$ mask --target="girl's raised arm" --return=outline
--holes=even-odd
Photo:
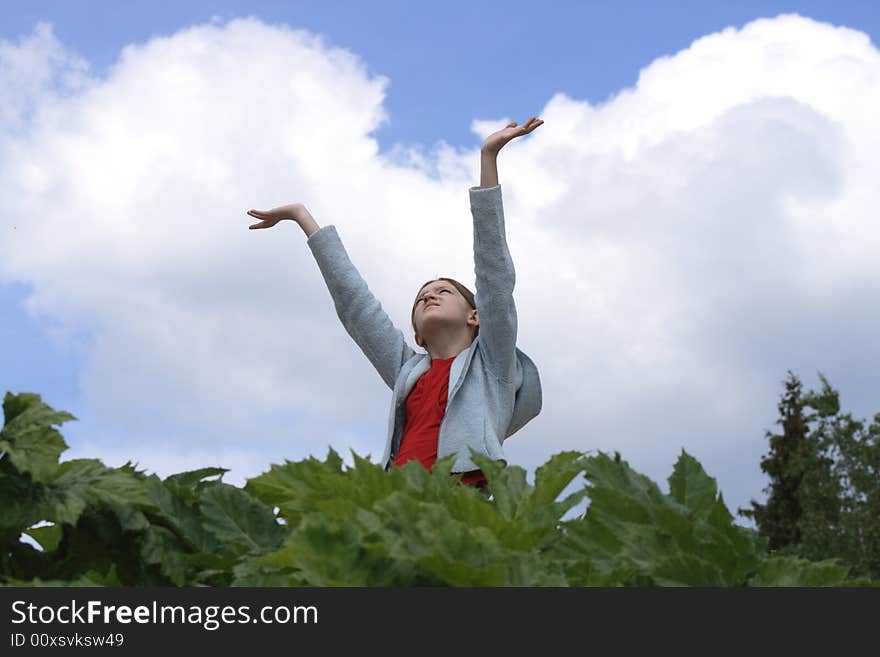
[[[283,220],[293,220],[299,224],[308,238],[308,244],[313,253],[335,305],[337,314],[346,330],[374,366],[385,383],[393,390],[398,374],[404,363],[416,353],[406,342],[402,331],[396,328],[349,258],[334,225],[328,225],[321,229],[303,204],[298,203],[278,207],[267,211],[251,210],[246,213],[261,221],[251,225],[250,229],[270,228]]]
[[[497,173],[497,154],[504,145],[512,139],[530,132],[544,122],[533,117],[518,129],[513,121],[503,129],[487,137],[481,150],[481,186],[470,188],[470,201],[474,224],[474,254],[476,281],[476,303],[480,319],[480,340],[488,365],[499,379],[511,384],[516,378],[516,351],[517,317],[513,294],[515,282],[515,271],[507,244],[501,191]]]

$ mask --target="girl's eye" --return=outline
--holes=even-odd
[[[425,299],[424,295],[417,300],[417,303],[425,300]],[[444,288],[439,291],[441,292],[450,292],[451,294],[451,291],[445,288]]]

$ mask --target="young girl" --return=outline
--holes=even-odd
[[[471,459],[469,448],[506,464],[501,443],[541,411],[542,393],[538,372],[532,360],[516,347],[517,318],[513,295],[515,272],[506,241],[501,191],[497,176],[497,154],[511,140],[529,133],[544,122],[533,116],[519,128],[515,121],[486,138],[481,149],[481,186],[468,189],[474,226],[476,297],[462,284],[448,277],[429,281],[418,290],[411,315],[416,344],[428,353],[418,354],[406,343],[402,332],[395,327],[351,262],[333,224],[320,228],[301,202],[264,211],[251,210],[246,213],[261,221],[249,229],[270,228],[286,218],[297,222],[303,230],[345,328],[393,392],[384,452],[381,463],[386,469],[416,459],[429,470],[438,458],[455,453],[452,473],[462,473],[462,482],[473,485],[489,496],[485,477]]]

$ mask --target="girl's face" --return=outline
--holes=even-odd
[[[476,312],[453,284],[447,281],[441,280],[428,284],[421,289],[415,300],[414,320],[419,333],[429,321],[432,325],[438,323],[466,326],[469,314]]]

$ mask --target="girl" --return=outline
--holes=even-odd
[[[501,191],[497,176],[497,154],[511,140],[529,133],[544,122],[532,116],[522,127],[513,122],[487,137],[481,148],[481,186],[469,189],[474,228],[476,298],[464,285],[450,278],[439,278],[423,284],[415,298],[411,318],[416,343],[428,352],[420,355],[407,345],[401,331],[395,327],[351,262],[333,225],[320,227],[301,202],[264,211],[251,210],[246,213],[260,221],[249,229],[270,228],[286,218],[297,222],[303,230],[345,328],[393,392],[382,465],[385,469],[416,459],[430,471],[437,458],[455,453],[452,473],[463,473],[461,482],[475,486],[488,497],[487,479],[471,459],[470,450],[506,464],[501,443],[539,413],[543,402],[540,379],[533,361],[516,347],[517,318],[513,295],[515,272],[506,241]]]

